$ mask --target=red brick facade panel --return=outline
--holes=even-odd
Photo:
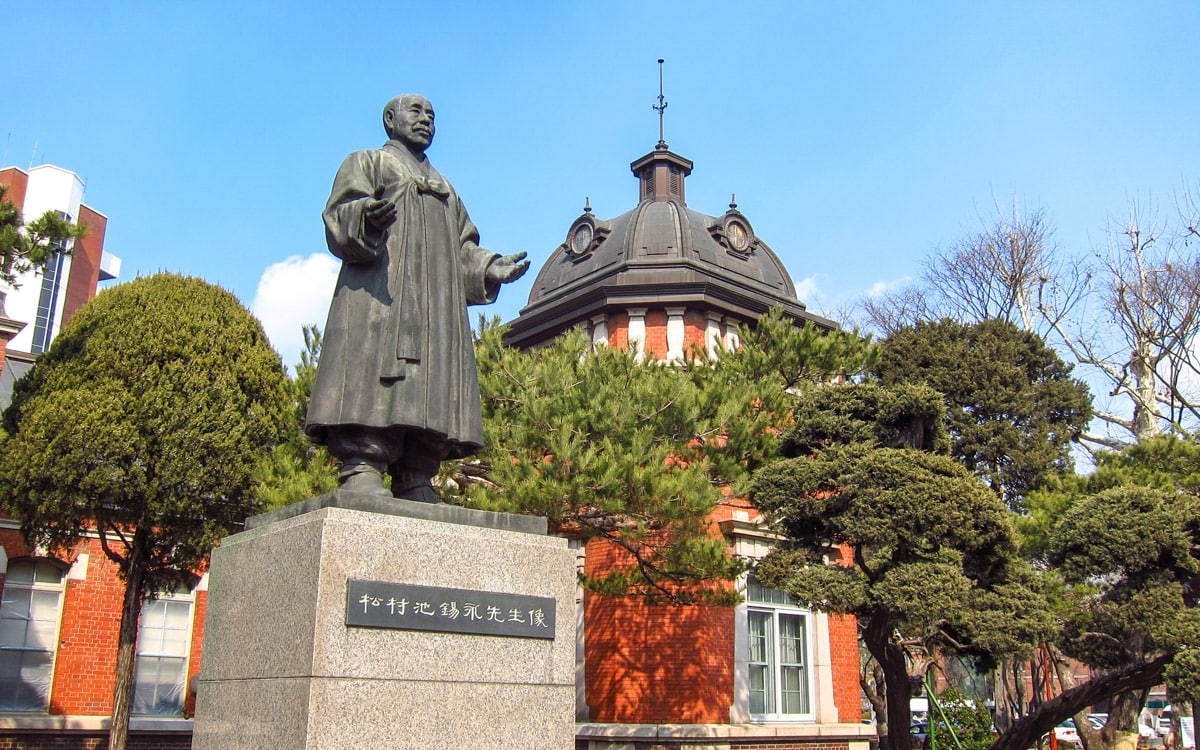
[[[644,349],[647,358],[653,360],[665,360],[668,352],[667,331],[667,323],[668,317],[665,308],[649,308],[645,315],[645,323],[646,335]],[[707,326],[707,316],[699,310],[687,310],[684,314],[684,335],[683,352],[690,357],[695,351],[704,349]],[[624,350],[628,345],[628,315],[623,312],[614,312],[609,314],[606,323],[609,347]]]
[[[124,583],[116,574],[116,566],[105,557],[97,539],[87,539],[78,551],[89,554],[87,578],[83,580],[68,580],[65,592],[49,713],[60,715],[107,715],[111,713],[116,654],[124,588]]]
[[[627,314],[618,312],[616,313],[610,313],[607,318],[608,344],[610,348],[622,350],[626,349],[629,343],[628,336],[628,331],[629,319]]]
[[[684,350],[686,355],[691,356],[695,351],[704,351],[706,342],[705,337],[707,326],[707,315],[699,310],[687,310],[684,316],[685,329]]]
[[[99,276],[107,218],[85,205],[81,205],[78,223],[87,229],[86,234],[75,243],[71,258],[71,265],[66,287],[62,324],[67,322],[73,314],[96,294]]]
[[[661,360],[666,358],[668,350],[666,327],[667,323],[667,315],[664,309],[649,309],[645,316],[646,337],[645,344],[645,353],[647,358],[653,360]]]
[[[585,597],[585,647],[586,695],[591,721],[609,723],[727,723],[733,696],[733,608],[721,607],[646,605],[639,600],[606,598],[588,593]]]
[[[734,610],[728,607],[649,605],[633,598],[615,599],[586,593],[584,601],[586,695],[591,721],[606,723],[727,723],[733,698],[733,668]],[[600,539],[588,543],[585,565],[589,573],[603,572],[628,562],[624,551]]]
[[[5,200],[22,210],[28,186],[28,174],[16,167],[8,167],[0,170],[0,185],[6,186]]]
[[[856,618],[846,615],[830,614],[829,619],[830,645],[834,701],[838,711],[839,720],[844,723],[856,723],[861,720],[863,712],[861,690],[859,679],[860,661]]]

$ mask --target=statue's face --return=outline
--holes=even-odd
[[[389,137],[404,143],[414,152],[424,152],[431,143],[435,132],[434,120],[435,116],[432,106],[425,98],[417,96],[404,96],[385,116],[385,124]]]

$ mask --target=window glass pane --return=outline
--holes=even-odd
[[[749,614],[749,645],[750,649],[749,660],[758,663],[767,663],[770,659],[770,644],[772,637],[771,613],[752,611]]]
[[[16,646],[23,646],[27,640],[28,620],[0,617],[0,648]]]
[[[748,601],[779,604],[790,605],[794,605],[794,602],[789,595],[780,590],[768,588],[764,586],[752,575],[747,578],[747,588],[746,597]]]
[[[60,584],[64,573],[60,567],[44,560],[35,561],[34,570],[34,580],[39,583],[43,583]]]
[[[23,560],[12,563],[8,568],[3,599],[0,603],[0,710],[19,711],[45,711],[48,703],[62,592],[62,569],[48,561]]]
[[[769,687],[769,668],[765,666],[752,666],[750,668],[750,712],[757,714],[770,713],[774,711],[773,703],[769,701],[771,694]]]
[[[32,591],[26,588],[20,588],[8,581],[5,587],[3,599],[0,603],[0,620],[12,620],[24,623],[30,619],[30,603]],[[4,641],[3,643],[14,645],[12,641]],[[22,633],[25,628],[22,624]]]
[[[26,636],[26,647],[54,651],[54,643],[57,633],[57,620],[31,620]]]
[[[7,583],[32,583],[34,579],[34,563],[31,561],[18,561],[9,564],[5,578]]]
[[[48,702],[52,669],[52,654],[44,651],[18,651],[2,650],[0,654],[0,710],[41,712],[45,710]]]
[[[164,627],[168,629],[181,630],[186,630],[188,626],[191,615],[191,601],[186,601],[176,600],[165,602],[166,608],[164,622]]]
[[[138,648],[139,654],[150,654],[174,656],[186,656],[188,648],[188,632],[192,611],[192,602],[188,600],[153,600],[145,603],[142,614]]]
[[[749,656],[749,697],[751,713],[768,716],[802,715],[811,713],[807,671],[804,667],[807,653],[807,614],[786,610],[751,609],[747,613]]]
[[[178,714],[182,709],[184,693],[186,659],[179,657],[140,656],[138,660],[135,678],[133,714]]]
[[[786,664],[802,665],[804,661],[804,618],[800,615],[793,615],[781,614],[779,619],[780,639],[780,657],[781,663]]]
[[[806,713],[808,709],[803,670],[798,667],[783,667],[781,671],[782,690],[781,699],[784,713]]]
[[[187,658],[189,647],[188,634],[194,603],[189,599],[158,599],[145,602],[140,625],[134,693],[133,714],[178,714],[182,709],[185,694]]]

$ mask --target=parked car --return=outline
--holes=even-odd
[[[1086,717],[1089,724],[1092,728],[1098,731],[1102,730],[1108,720],[1108,713],[1091,713]]]
[[[1054,734],[1056,741],[1059,746],[1070,745],[1081,747],[1081,743],[1075,723],[1072,719],[1067,719],[1054,728]]]

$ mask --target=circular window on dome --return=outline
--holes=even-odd
[[[749,229],[742,221],[730,221],[726,224],[724,234],[730,248],[737,252],[747,252],[751,243],[751,235]]]
[[[578,256],[585,255],[590,250],[594,235],[594,231],[590,224],[582,223],[572,231],[568,244],[570,252],[574,255]]]

